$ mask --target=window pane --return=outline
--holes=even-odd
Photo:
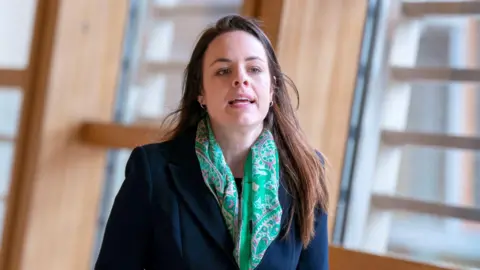
[[[475,125],[480,125],[479,117],[480,113],[480,89],[479,84],[463,83],[435,82],[411,83],[410,103],[408,109],[408,119],[406,128],[408,131],[442,133],[453,135],[473,135],[479,133],[475,129]],[[428,24],[422,32],[419,44],[416,66],[423,67],[444,67],[448,68],[455,67],[463,68],[476,65],[477,59],[470,61],[466,52],[468,44],[464,33],[457,33],[466,29],[466,19],[460,19],[456,26]],[[456,44],[463,40],[463,44]]]
[[[161,20],[155,21],[155,25],[147,44],[146,61],[177,61],[187,63],[196,40],[204,28],[208,25],[214,22],[225,14],[215,14],[217,15],[205,14],[191,15],[185,16],[180,14],[178,15],[173,15],[167,18],[162,18]],[[232,10],[234,13],[235,9]]]
[[[129,123],[147,119],[154,120],[161,119],[167,114],[176,109],[181,98],[182,88],[183,71],[189,59],[195,43],[201,32],[206,26],[213,23],[222,16],[239,12],[241,8],[241,1],[224,1],[212,0],[206,1],[157,1],[155,5],[149,6],[147,14],[153,13],[157,15],[148,19],[148,27],[142,27],[138,29],[141,39],[135,41],[134,51],[140,50],[140,53],[134,53],[128,61],[137,63],[131,66],[139,69],[124,71],[132,74],[132,79],[123,86],[126,90],[126,100],[120,101],[124,107],[118,110],[125,110],[124,118],[118,120]],[[187,6],[195,6],[199,8],[190,8],[187,15],[183,9]],[[166,8],[166,6],[179,8],[178,10],[174,8]],[[219,5],[227,8],[218,9]]]
[[[423,147],[403,147],[400,168],[397,183],[396,194],[402,196],[427,201],[442,203],[446,203],[451,205],[480,208],[476,199],[480,194],[480,166],[480,152],[452,149],[431,148]]]
[[[11,176],[14,154],[14,142],[8,142],[0,141],[0,246],[3,236],[3,230],[5,217],[6,201],[8,194],[11,181]]]
[[[13,69],[24,69],[27,67],[29,58],[36,6],[36,0],[17,0],[13,1],[5,0],[0,0],[0,68]]]
[[[224,5],[226,4],[231,5],[235,5],[239,6],[244,2],[241,0],[154,0],[154,3],[160,5],[189,5],[193,4],[206,5]]]
[[[18,126],[19,126],[23,94],[21,89],[9,88],[0,88],[0,138],[15,138],[17,133]]]
[[[480,126],[480,87],[474,84],[458,83],[431,83],[427,84],[412,84],[411,96],[408,111],[408,118],[406,128],[407,131],[418,132],[439,133],[460,136],[467,136],[478,135],[480,131],[477,127]]]
[[[419,18],[418,20],[421,31],[419,38],[419,44],[416,61],[414,62],[416,66],[427,67],[458,68],[476,68],[480,67],[480,55],[477,54],[479,49],[477,45],[480,41],[480,29],[478,25],[480,21],[477,17],[470,16],[458,17],[439,16],[441,17],[427,17]]]
[[[0,198],[4,198],[8,193],[9,188],[11,180],[11,174],[13,161],[14,151],[14,142],[4,142],[0,141]]]
[[[6,202],[2,200],[0,200],[0,245],[2,244],[3,238],[3,232],[5,219],[6,209]]]
[[[129,94],[127,103],[124,109],[124,122],[140,122],[146,119],[160,119],[175,109],[176,109],[181,98],[182,90],[181,88],[183,75],[180,72],[175,74],[160,74],[153,76],[146,81],[142,87],[138,86],[132,86],[129,90]]]
[[[449,267],[459,266],[480,268],[480,245],[478,244],[480,240],[480,223],[465,223],[455,219],[430,216],[404,212],[394,212],[392,217],[391,228],[388,241],[388,252],[396,256],[403,256],[410,260],[414,260],[433,263]],[[439,224],[448,225],[452,226],[439,226]]]

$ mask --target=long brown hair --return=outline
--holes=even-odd
[[[314,223],[316,210],[320,210],[326,213],[328,208],[328,194],[324,167],[321,160],[312,147],[308,144],[295,115],[287,89],[287,83],[292,89],[299,100],[298,91],[294,84],[281,70],[273,48],[269,40],[260,27],[257,21],[237,15],[229,15],[218,20],[215,25],[206,29],[201,35],[194,49],[189,62],[184,72],[183,93],[179,108],[167,117],[164,122],[164,126],[170,127],[164,138],[171,139],[196,126],[205,115],[205,110],[202,109],[197,101],[197,97],[201,94],[202,84],[202,65],[205,52],[210,43],[221,34],[233,31],[244,31],[256,37],[264,46],[268,59],[274,89],[273,104],[264,121],[265,126],[271,130],[278,148],[282,173],[286,175],[285,179],[286,187],[292,196],[293,200],[287,232],[291,226],[293,217],[296,217],[299,226],[302,243],[306,247],[310,242],[315,233]]]

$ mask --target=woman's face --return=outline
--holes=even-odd
[[[210,43],[205,53],[203,63],[203,84],[202,95],[198,97],[198,101],[205,106],[212,122],[220,126],[237,127],[257,126],[262,124],[268,112],[273,93],[271,83],[271,78],[266,53],[262,43],[253,36],[243,31],[234,31],[220,35]]]

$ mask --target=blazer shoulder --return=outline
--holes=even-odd
[[[139,146],[144,149],[146,153],[149,160],[163,160],[161,161],[173,160],[177,161],[179,158],[182,159],[184,153],[190,152],[194,149],[195,137],[195,132],[189,130],[184,132],[169,140],[161,142],[146,144]]]
[[[142,149],[144,153],[146,161],[149,165],[152,174],[154,175],[167,169],[169,163],[175,164],[179,162],[183,162],[184,156],[191,156],[185,154],[187,153],[194,152],[193,147],[190,147],[190,143],[186,140],[181,137],[179,138],[174,138],[170,140],[161,142],[146,144],[135,147]]]
[[[164,141],[166,142],[161,142],[146,144],[138,146],[136,147],[138,148],[142,148],[146,155],[148,160],[165,160],[169,155],[171,151],[171,147],[172,141]]]
[[[126,170],[127,175],[133,172],[138,173],[140,167],[148,178],[154,177],[161,172],[161,167],[163,170],[168,162],[168,142],[162,142],[160,143],[153,143],[149,144],[139,145],[133,148],[131,152],[127,163]]]
[[[169,158],[171,150],[170,143],[168,140],[167,142],[163,142],[146,144],[137,146],[133,149],[131,158],[136,159],[137,164],[142,164],[143,168],[145,168],[145,174],[149,181],[149,185],[154,195],[159,191],[165,192],[168,190],[167,185],[167,177],[168,166],[170,158]],[[142,153],[141,161],[135,156],[139,157],[138,152]]]

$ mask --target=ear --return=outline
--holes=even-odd
[[[202,105],[204,104],[204,99],[203,95],[199,95],[197,98],[197,100],[201,106]]]
[[[273,97],[275,90],[276,88],[277,90],[277,80],[275,76],[273,76],[272,79],[270,93],[270,100],[273,101]]]

